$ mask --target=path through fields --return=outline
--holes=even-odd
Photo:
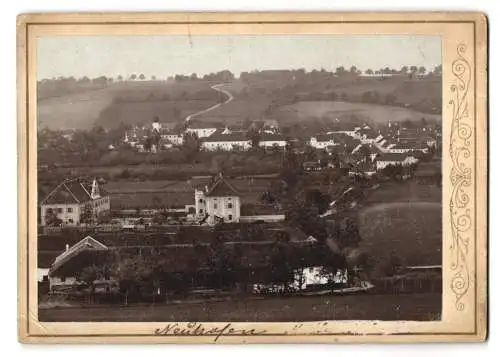
[[[211,88],[228,96],[227,100],[221,103],[219,103],[206,109],[200,111],[190,115],[186,117],[185,121],[188,122],[195,117],[203,114],[213,110],[232,101],[234,99],[233,95],[229,92],[221,88],[224,84],[222,83],[223,84],[219,84],[211,86]]]

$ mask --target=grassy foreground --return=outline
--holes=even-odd
[[[107,321],[126,322],[186,321],[271,322],[315,321],[328,320],[413,320],[420,321],[439,320],[441,314],[442,298],[441,294],[381,295],[373,295],[369,295],[269,298],[257,300],[244,300],[194,303],[119,306],[111,307],[107,306],[39,309],[39,321],[82,322],[103,322]]]

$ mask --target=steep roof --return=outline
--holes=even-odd
[[[215,129],[224,127],[223,123],[219,122],[211,122],[194,120],[189,122],[188,127],[190,129],[206,129],[215,128]]]
[[[42,204],[73,204],[84,203],[92,200],[91,196],[92,188],[92,184],[84,180],[78,179],[69,179],[71,180],[66,180],[59,184],[55,189],[51,191],[41,203]],[[109,195],[103,189],[99,188],[100,197]]]
[[[236,131],[225,134],[221,134],[223,133],[218,131],[208,137],[203,139],[203,141],[208,142],[236,142],[234,141],[247,142],[251,140],[246,137],[247,132],[242,131]]]
[[[280,134],[276,134],[264,133],[260,136],[260,140],[261,142],[270,141],[285,141],[285,137]]]
[[[319,142],[326,142],[334,140],[334,135],[332,134],[317,134],[313,136]]]
[[[407,153],[385,153],[376,160],[379,161],[404,161],[407,157],[414,156]]]
[[[209,186],[208,190],[205,195],[206,196],[210,197],[233,196],[239,196],[239,194],[237,190],[222,177],[222,175],[219,175],[213,183]]]
[[[87,236],[55,258],[55,260],[50,269],[51,274],[57,270],[66,262],[72,258],[86,251],[105,251],[109,248],[103,244],[90,236]]]

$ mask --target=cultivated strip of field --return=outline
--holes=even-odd
[[[166,316],[172,321],[205,321],[258,322],[320,321],[331,320],[406,320],[425,321],[438,319],[441,311],[441,294],[381,295],[369,295],[268,298],[249,299],[241,298],[237,300],[229,299],[222,301],[202,301],[194,302],[180,301],[176,304],[159,303],[155,305],[150,305],[146,308],[142,305],[120,306],[110,306],[74,308],[39,309],[39,320],[47,322],[51,321],[108,322],[131,322],[164,321]]]
[[[186,117],[212,106],[216,103],[216,95],[213,100],[205,100],[189,99],[198,92],[209,90],[214,82],[199,80],[179,83],[162,81],[129,81],[110,84],[106,88],[83,91],[39,100],[37,104],[37,113],[38,127],[41,128],[46,126],[52,129],[89,129],[96,125],[111,128],[122,124],[144,124],[151,121],[157,115],[162,122],[180,122]]]
[[[324,118],[333,119],[347,117],[350,115],[354,115],[361,119],[369,120],[377,124],[385,124],[389,119],[393,122],[399,121],[410,120],[415,121],[425,117],[428,120],[441,120],[441,116],[436,114],[428,114],[409,109],[398,107],[366,103],[359,103],[335,101],[306,101],[281,107],[274,117],[281,122],[297,122],[310,120],[312,118]]]
[[[413,181],[402,183],[389,182],[372,192],[363,203],[363,207],[357,214],[359,231],[362,238],[361,248],[367,250],[376,260],[386,260],[393,251],[406,265],[440,265],[442,261],[442,216],[441,193],[440,188],[434,185],[421,185]]]

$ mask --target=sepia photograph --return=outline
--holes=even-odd
[[[329,325],[338,321],[384,322],[442,323],[445,304],[456,313],[474,309],[474,268],[467,263],[472,225],[469,203],[481,204],[466,193],[475,183],[463,161],[472,139],[472,126],[460,121],[476,108],[464,102],[472,76],[465,47],[453,46],[455,61],[450,65],[458,81],[456,103],[443,99],[444,83],[443,35],[438,33],[289,33],[173,32],[93,34],[60,31],[31,36],[32,56],[26,58],[29,76],[30,154],[30,231],[28,284],[37,323],[121,322],[134,323],[170,322],[150,328],[154,335],[216,336],[215,341],[227,334],[252,335],[266,332],[265,323],[286,323],[298,332],[305,323]],[[443,168],[444,156],[450,155],[453,168]],[[453,119],[445,122],[443,107],[452,112]],[[204,323],[223,323],[218,327],[205,327]],[[456,140],[463,140],[464,145],[455,150]]]

